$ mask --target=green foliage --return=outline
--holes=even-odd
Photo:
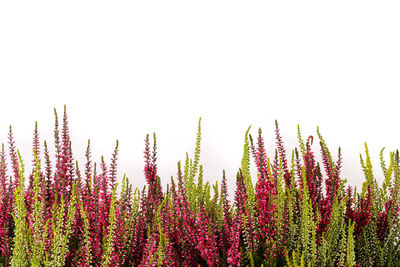
[[[289,255],[286,255],[286,263],[288,267],[299,267],[312,266],[310,262],[307,266],[304,260],[304,256],[303,254],[299,255],[300,254],[295,251],[292,252],[292,256],[290,259]]]
[[[24,173],[25,171],[24,164],[20,155],[19,151],[17,151],[20,165],[18,185],[14,192],[16,204],[16,211],[15,215],[13,214],[15,225],[15,231],[14,242],[13,255],[11,263],[12,266],[28,266],[30,262],[30,242],[31,238],[27,224],[26,220],[27,212],[24,199],[25,191],[24,187],[25,180]]]
[[[25,184],[24,164],[18,151],[18,161],[14,152],[10,153],[14,175],[19,180],[7,184],[2,155],[0,170],[0,215],[4,214],[6,200],[4,188],[13,191],[10,213],[13,219],[10,229],[14,227],[7,238],[12,239],[12,256],[5,262],[1,256],[0,266],[39,266],[114,266],[154,266],[204,266],[215,260],[215,266],[395,266],[400,262],[400,220],[399,215],[400,171],[399,152],[390,152],[387,165],[384,156],[384,147],[379,153],[383,182],[378,184],[368,147],[365,142],[365,155],[360,155],[361,167],[365,177],[361,192],[345,187],[346,180],[340,177],[341,157],[339,148],[339,160],[334,162],[325,141],[317,128],[326,176],[322,176],[319,163],[311,150],[312,136],[304,142],[299,125],[297,133],[299,147],[291,151],[291,164],[289,170],[285,151],[276,125],[278,149],[275,153],[275,159],[264,154],[263,141],[259,130],[258,149],[254,147],[250,134],[250,126],[245,133],[241,165],[238,173],[237,188],[233,206],[228,198],[225,170],[222,183],[205,181],[203,166],[200,162],[201,122],[199,118],[193,159],[187,153],[182,174],[180,161],[178,165],[178,190],[174,182],[164,193],[145,186],[142,191],[133,188],[127,177],[123,175],[121,191],[117,194],[118,183],[113,187],[116,176],[116,153],[109,169],[103,160],[99,174],[87,155],[86,178],[82,178],[77,164],[72,164],[73,160],[67,127],[63,127],[61,139],[56,119],[56,157],[54,173],[47,154],[44,168],[40,163],[38,142],[34,151],[34,167],[29,182]],[[152,161],[153,166],[146,165],[146,175],[153,175],[151,181],[160,184],[155,162],[156,154],[156,140],[154,135],[153,155],[146,149],[147,162]],[[250,172],[251,150],[259,170],[257,183],[253,184]],[[3,248],[4,233],[8,234],[8,229],[0,228],[0,250]],[[0,227],[5,223],[0,216]],[[91,154],[88,143],[87,154]]]
[[[339,194],[334,198],[334,203],[332,208],[331,219],[327,231],[323,234],[321,242],[320,251],[321,264],[324,266],[332,266],[336,261],[340,255],[341,243],[341,239],[346,239],[346,237],[342,235],[343,231],[342,228],[345,227],[344,221],[344,217],[346,198],[342,199],[341,194]],[[343,187],[343,181],[340,185],[339,193],[341,192]]]
[[[301,135],[300,127],[298,124],[298,140],[301,152],[303,156],[305,155],[305,151],[306,151],[304,142]]]
[[[197,186],[195,184],[195,178],[199,169],[200,156],[201,148],[200,149],[201,141],[201,118],[199,118],[197,135],[196,137],[196,141],[194,153],[194,160],[190,159],[188,153],[186,153],[186,158],[184,168],[184,181],[187,195],[189,200],[190,206],[191,211],[195,211],[198,207],[199,201],[202,197],[203,190],[202,186],[202,182],[203,168],[200,164],[200,171],[199,178],[202,181],[198,181]]]
[[[316,238],[315,233],[316,235],[317,222],[314,221],[314,215],[311,201],[309,195],[306,176],[304,167],[302,169],[303,185],[301,213],[300,224],[300,228],[299,235],[300,239],[298,243],[297,250],[301,252],[304,262],[313,266],[316,264],[317,256]]]
[[[32,256],[31,264],[34,266],[39,266],[44,260],[44,253],[45,243],[47,234],[45,230],[48,225],[48,221],[45,222],[43,217],[44,211],[44,203],[41,198],[43,197],[42,191],[43,185],[41,181],[40,172],[41,168],[40,164],[40,160],[38,159],[36,151],[34,150],[35,165],[34,182],[33,210],[31,214],[31,223],[33,223],[32,240],[31,246]]]
[[[241,165],[241,170],[244,178],[244,182],[246,186],[246,190],[248,199],[249,210],[252,210],[254,203],[255,199],[254,188],[250,174],[250,154],[249,139],[248,137],[251,126],[250,125],[246,132],[245,136],[244,143],[243,155]]]
[[[283,173],[282,162],[280,162],[280,166],[279,171],[280,169],[276,182],[277,195],[276,198],[276,207],[274,216],[276,219],[276,237],[277,235],[275,246],[279,247],[280,247],[280,249],[284,251],[286,249],[279,246],[282,246],[285,242],[286,237],[285,235],[284,226],[285,228],[284,218],[285,212],[284,214],[285,208],[285,189],[284,187],[285,183],[283,177]]]
[[[109,213],[109,223],[107,233],[106,241],[103,248],[102,266],[111,266],[111,258],[113,251],[114,247],[114,243],[116,224],[116,217],[115,213],[116,205],[116,194],[117,184],[114,188],[113,191]]]
[[[77,202],[77,193],[75,189],[75,183],[73,183],[71,193],[70,205],[67,209],[67,219],[66,222],[64,218],[66,210],[65,203],[63,196],[61,198],[61,203],[56,212],[56,219],[52,223],[53,234],[54,238],[51,246],[49,255],[45,262],[45,266],[65,266],[65,259],[68,248],[69,241],[72,230],[72,225],[75,215],[76,208]]]
[[[319,127],[317,127],[317,134],[320,140],[320,144],[323,149],[324,147],[324,151],[325,150],[329,160],[330,166],[334,166],[332,159],[332,157],[329,150],[327,145],[319,130]]]
[[[91,247],[90,234],[89,230],[90,230],[89,222],[86,211],[83,206],[83,202],[81,200],[80,203],[80,212],[81,212],[84,223],[84,241],[83,248],[85,260],[86,263],[91,264],[92,262]]]
[[[165,208],[165,203],[170,200],[169,196],[168,198],[164,199],[162,203],[159,206],[157,212],[155,216],[155,224],[158,230],[159,240],[157,250],[157,264],[158,266],[162,266],[165,261],[166,255],[166,250],[168,246],[168,240],[166,235],[163,230],[162,223],[160,218],[160,214],[162,209]]]
[[[346,262],[345,266],[350,266],[348,267],[354,266],[356,265],[355,248],[354,234],[353,236],[354,231],[355,223],[349,221],[348,230],[347,242],[346,247]]]
[[[196,143],[194,155],[194,159],[192,167],[190,170],[190,175],[189,180],[192,181],[196,175],[197,173],[200,157],[200,153],[201,135],[201,118],[199,118],[198,126],[198,130],[196,139]]]

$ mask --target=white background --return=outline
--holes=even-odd
[[[291,150],[297,143],[297,123],[301,126],[304,136],[315,135],[318,124],[335,158],[338,146],[342,147],[344,161],[343,176],[353,185],[360,185],[363,179],[359,158],[364,141],[368,142],[374,161],[376,178],[382,180],[378,160],[379,150],[384,146],[389,150],[399,149],[399,100],[397,92],[400,87],[400,7],[397,1],[169,1],[80,1],[1,1],[0,7],[0,141],[6,143],[9,124],[13,125],[16,143],[27,163],[32,160],[31,145],[34,122],[38,121],[41,137],[53,144],[54,106],[62,114],[63,104],[67,105],[74,152],[82,167],[87,139],[91,139],[94,158],[97,162],[102,154],[109,159],[117,138],[120,142],[120,178],[125,171],[133,184],[140,187],[144,186],[143,161],[144,138],[147,133],[157,132],[159,173],[164,186],[176,172],[176,161],[185,159],[185,152],[193,153],[198,117],[202,117],[203,136],[201,160],[205,170],[205,179],[212,182],[221,179],[222,169],[226,169],[233,193],[236,170],[240,167],[244,133],[251,123],[253,136],[262,127],[269,156],[274,150],[274,120],[278,119],[287,150]],[[313,149],[319,153],[318,143],[314,142]]]

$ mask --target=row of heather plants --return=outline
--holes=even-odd
[[[117,176],[118,140],[109,163],[102,158],[98,163],[92,161],[89,141],[86,150],[86,160],[79,165],[72,154],[66,107],[60,124],[55,109],[55,155],[50,157],[47,141],[41,142],[35,125],[32,151],[34,158],[31,171],[27,172],[14,140],[11,126],[8,137],[8,150],[2,145],[0,155],[0,266],[377,266],[391,266],[400,264],[399,236],[399,202],[400,172],[398,151],[389,153],[389,161],[385,163],[383,149],[380,154],[383,183],[379,185],[373,171],[367,144],[360,160],[365,179],[360,192],[347,185],[345,179],[341,178],[342,158],[340,149],[335,160],[317,128],[321,163],[314,153],[313,136],[304,139],[298,127],[298,147],[287,155],[277,122],[275,126],[276,146],[274,155],[267,156],[261,129],[254,138],[248,129],[244,136],[243,156],[236,177],[226,177],[222,170],[220,183],[211,184],[203,179],[203,167],[200,163],[201,121],[199,122],[193,159],[187,154],[184,162],[178,162],[176,175],[172,177],[169,184],[163,190],[157,171],[157,151],[156,136],[146,135],[144,153],[144,173],[147,183],[143,189],[133,188],[126,175],[121,180]],[[234,198],[229,198],[227,185],[236,183]],[[257,167],[257,179],[252,179],[250,169],[251,161]]]

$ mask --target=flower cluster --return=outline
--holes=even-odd
[[[319,149],[322,159],[319,163],[313,149],[314,137],[310,136],[304,141],[298,126],[299,146],[290,153],[286,151],[277,121],[275,125],[276,147],[274,155],[268,156],[261,129],[254,140],[249,129],[245,133],[242,162],[236,176],[236,189],[232,200],[228,195],[228,185],[233,184],[223,170],[221,183],[211,184],[203,180],[203,167],[200,163],[201,119],[199,123],[193,158],[187,154],[184,162],[179,161],[176,174],[164,190],[157,172],[157,146],[155,133],[151,144],[149,135],[145,136],[144,161],[144,174],[147,184],[142,190],[133,188],[125,174],[120,184],[117,175],[119,145],[118,140],[109,162],[104,157],[94,163],[89,140],[85,153],[86,161],[82,164],[74,160],[67,113],[65,107],[61,126],[55,110],[54,149],[55,155],[51,158],[47,142],[41,142],[36,123],[33,136],[33,170],[26,174],[25,166],[15,143],[11,126],[8,136],[8,149],[2,144],[0,154],[0,266],[267,266],[392,266],[400,261],[400,226],[399,221],[400,159],[398,151],[389,153],[389,165],[385,162],[382,149],[380,156],[383,184],[379,184],[373,171],[368,148],[365,144],[365,156],[359,156],[365,179],[360,193],[346,184],[346,180],[341,177],[342,158],[339,147],[337,160],[334,159],[318,128]],[[250,173],[252,158],[257,171],[257,178],[254,185]]]

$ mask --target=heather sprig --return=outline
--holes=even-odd
[[[81,255],[82,257],[78,259],[78,264],[84,266],[90,266],[92,262],[91,248],[90,231],[89,222],[86,211],[85,211],[82,200],[81,199],[79,203],[80,209],[80,211],[82,215],[84,224],[84,236],[83,241],[81,245]]]
[[[13,199],[14,192],[12,190],[12,183],[11,176],[7,178],[7,172],[6,157],[4,148],[4,144],[2,144],[2,149],[0,153],[0,256],[0,264],[9,265],[11,254],[12,243],[11,242],[13,235],[14,227],[14,223],[12,215]]]
[[[19,161],[18,168],[19,166],[18,181],[18,186],[16,187],[14,192],[16,205],[16,212],[12,214],[14,219],[15,225],[15,234],[13,242],[14,246],[13,249],[13,253],[11,263],[12,266],[28,266],[30,262],[30,241],[31,239],[26,219],[27,213],[24,197],[25,193],[25,176],[24,178],[25,169],[24,164],[20,155],[19,151],[17,150]]]
[[[106,239],[103,250],[102,262],[102,266],[111,266],[111,263],[113,259],[114,249],[114,244],[116,237],[115,238],[116,222],[116,191],[117,187],[115,186],[113,189],[113,191],[111,199],[111,203],[109,213],[109,222]]]
[[[33,190],[34,194],[33,199],[33,204],[32,211],[30,215],[30,220],[32,236],[32,242],[31,246],[32,256],[31,264],[34,266],[40,265],[40,263],[44,261],[47,230],[48,223],[43,216],[45,211],[44,212],[43,188],[44,188],[43,181],[41,178],[41,167],[36,150],[39,147],[36,145],[34,149],[35,170],[34,177],[34,186]]]
[[[71,197],[69,202],[67,206],[64,199],[61,195],[61,202],[56,212],[56,218],[53,222],[52,226],[54,235],[53,236],[54,239],[50,250],[49,255],[45,263],[46,266],[64,266],[66,261],[66,257],[68,250],[68,245],[70,241],[70,236],[72,231],[72,227],[73,221],[75,217],[75,213],[77,204],[77,197],[76,192],[75,183],[72,184]]]

